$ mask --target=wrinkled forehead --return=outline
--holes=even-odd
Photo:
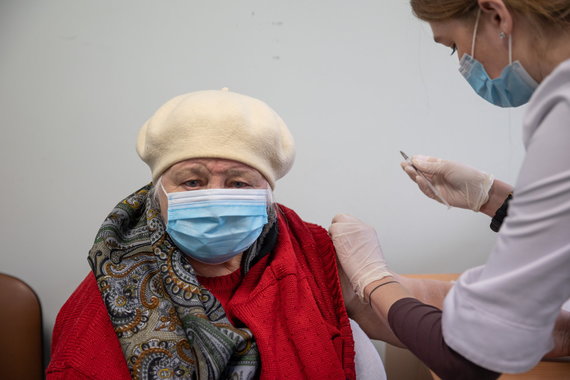
[[[183,176],[189,174],[195,174],[207,176],[212,175],[235,176],[246,176],[258,180],[268,182],[257,169],[238,161],[219,158],[193,158],[191,159],[183,160],[173,165],[162,174],[170,178]]]

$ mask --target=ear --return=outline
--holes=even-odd
[[[494,26],[497,28],[498,32],[502,32],[509,36],[512,32],[513,22],[513,18],[512,14],[506,6],[502,0],[478,0],[478,2],[482,12],[490,16]]]

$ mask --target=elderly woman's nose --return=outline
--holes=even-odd
[[[205,188],[210,189],[218,189],[227,188],[225,178],[215,176],[210,179],[205,187]]]

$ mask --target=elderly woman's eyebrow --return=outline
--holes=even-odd
[[[194,166],[184,167],[173,171],[172,176],[175,181],[181,181],[188,177],[193,175],[204,176],[209,173],[208,169],[204,166],[200,165],[192,165]]]
[[[226,171],[225,175],[232,177],[244,177],[250,179],[257,179],[261,176],[256,171],[249,169],[239,169],[231,168]]]

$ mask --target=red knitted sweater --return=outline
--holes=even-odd
[[[321,227],[304,222],[292,211],[282,206],[278,222],[279,234],[276,248],[248,272],[224,307],[229,320],[246,326],[252,331],[259,349],[261,360],[260,379],[354,379],[354,343],[340,287],[333,244],[326,231]],[[89,274],[61,309],[53,332],[52,359],[47,370],[47,379],[130,379],[130,374],[120,346],[99,291],[93,274]]]

